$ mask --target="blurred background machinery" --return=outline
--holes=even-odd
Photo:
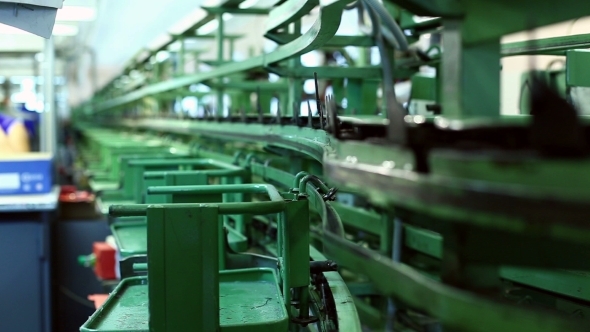
[[[25,112],[32,129],[38,116],[55,120],[30,138],[53,157],[60,213],[46,213],[53,258],[51,276],[54,320],[46,323],[58,331],[302,331],[587,331],[590,300],[587,257],[590,231],[588,136],[590,41],[590,5],[577,1],[485,0],[306,0],[232,0],[160,3],[99,1],[81,4],[64,2],[56,14],[56,23],[45,49],[16,54],[0,61],[27,61],[28,67],[15,65],[3,75],[5,108]],[[52,78],[40,81],[39,63]],[[60,24],[75,32],[60,37]]]

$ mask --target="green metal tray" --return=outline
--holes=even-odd
[[[119,183],[115,181],[109,180],[101,180],[93,179],[89,181],[89,185],[93,192],[99,192],[107,190],[112,191],[117,190],[119,187]]]
[[[251,268],[253,269],[229,270],[221,271],[219,276],[220,280],[220,323],[222,331],[258,332],[262,330],[268,331],[288,331],[289,321],[287,312],[280,291],[277,278],[274,270],[266,268]]]
[[[149,314],[148,301],[148,289],[146,276],[125,279],[118,285],[105,302],[88,320],[80,329],[81,332],[100,331],[123,332],[137,332],[149,330],[148,321]]]
[[[276,275],[272,269],[261,268],[221,271],[219,275],[220,285],[220,323],[222,331],[237,332],[257,332],[263,329],[268,332],[288,331],[288,315],[282,299]],[[80,329],[81,332],[147,332],[149,328],[149,317],[147,277],[135,277],[125,279],[116,287],[102,307],[97,310]]]
[[[147,254],[147,228],[146,217],[123,217],[125,218],[120,218],[111,224],[110,228],[116,242],[119,251],[122,257],[127,257],[133,255],[138,255]],[[247,238],[233,229],[228,227],[228,242],[231,248],[237,252],[242,252],[247,250],[248,245]]]
[[[146,217],[125,217],[125,219],[121,218],[110,225],[111,231],[115,239],[119,251],[122,257],[127,257],[133,255],[147,254],[147,232]]]

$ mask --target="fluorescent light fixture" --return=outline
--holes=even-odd
[[[160,48],[167,43],[171,41],[172,37],[169,34],[165,33],[160,35],[156,38],[148,45],[148,49],[152,50],[156,50]]]
[[[198,29],[197,30],[197,34],[200,35],[204,35],[214,31],[218,28],[219,25],[217,20],[214,20],[207,23]]]
[[[239,8],[244,9],[249,8],[253,6],[258,3],[258,0],[246,0],[239,4]]]
[[[156,55],[155,59],[156,59],[157,62],[162,62],[168,59],[170,55],[171,54],[167,51],[159,51]]]
[[[141,62],[145,60],[150,56],[150,52],[149,51],[144,49],[139,53],[135,59],[136,61]]]
[[[96,12],[93,7],[77,6],[63,6],[63,8],[57,10],[56,21],[91,21],[95,20],[96,16]]]
[[[53,30],[53,35],[58,36],[74,36],[78,34],[78,27],[74,25],[62,24],[55,24]]]
[[[180,50],[182,45],[181,46],[181,41],[176,41],[168,46],[168,50],[172,52],[176,52]]]
[[[204,25],[198,29],[197,30],[197,35],[205,35],[210,33],[214,31],[218,28],[219,24],[218,20],[216,19],[214,20],[209,22]],[[228,13],[224,13],[222,16],[222,20],[226,21],[232,18],[234,16]]]
[[[207,15],[207,12],[201,8],[198,8],[192,12],[184,17],[183,19],[179,21],[175,24],[168,30],[170,34],[177,35],[175,34],[180,34],[184,32],[193,26]]]

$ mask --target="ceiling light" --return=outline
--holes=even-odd
[[[157,37],[148,45],[148,49],[153,50],[157,50],[159,49],[172,40],[172,38],[169,34],[165,33],[166,34],[162,34]]]
[[[95,9],[91,7],[75,6],[63,6],[63,8],[57,10],[56,21],[93,21],[96,17],[96,13]]]
[[[168,50],[172,52],[176,52],[180,50],[182,48],[181,41],[176,41],[168,46]]]
[[[156,54],[156,58],[155,56],[157,62],[162,62],[168,59],[170,55],[169,52],[165,51],[160,51]]]
[[[239,4],[239,8],[244,9],[249,8],[255,5],[258,1],[259,0],[246,0]]]
[[[219,24],[220,23],[216,20],[214,20],[207,23],[198,29],[197,30],[197,35],[205,35],[216,30],[218,28]]]
[[[210,33],[214,31],[218,28],[219,24],[218,20],[216,19],[214,20],[209,22],[204,25],[198,29],[197,30],[197,35],[205,35]],[[234,16],[228,13],[224,13],[222,16],[222,20],[226,21],[232,18]]]
[[[207,15],[207,12],[201,8],[197,8],[197,9],[188,15],[183,19],[175,24],[168,30],[170,34],[176,35],[184,33],[188,29],[193,26]]]

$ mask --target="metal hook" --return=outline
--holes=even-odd
[[[314,72],[314,77],[315,91],[317,107],[318,112],[320,119],[320,129],[324,129],[323,117],[322,110],[322,106],[319,93],[319,86],[317,72]]]
[[[298,105],[302,104],[300,103],[302,102],[296,103],[298,102],[294,102],[293,105],[293,110],[292,121],[295,125],[299,127],[301,126],[299,114],[299,110]]]
[[[313,118],[310,103],[309,99],[307,100],[308,114],[308,126],[311,128],[313,128]]]
[[[328,123],[330,131],[332,132],[335,138],[338,138],[339,134],[339,126],[338,121],[336,104],[333,96],[329,95],[330,96],[326,96],[326,104],[325,102],[326,107]]]

